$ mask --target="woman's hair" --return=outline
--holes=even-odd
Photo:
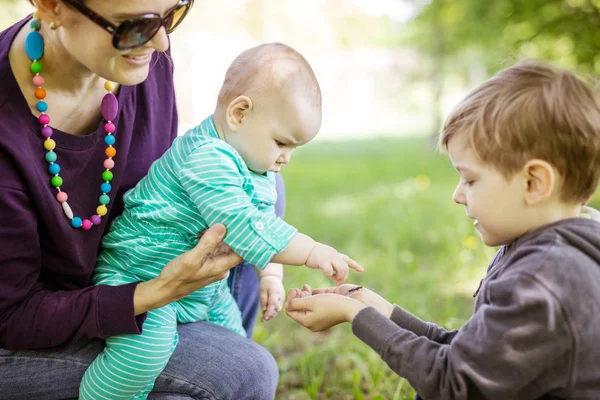
[[[447,118],[443,126],[439,142],[440,148],[447,149],[449,140],[456,134],[468,135],[470,145],[482,162],[496,168],[508,178],[519,170],[531,159],[541,159],[553,165],[562,179],[561,196],[562,201],[584,202],[588,200],[597,188],[600,177],[600,106],[593,89],[569,71],[543,62],[527,61],[502,71],[473,90],[455,108]]]

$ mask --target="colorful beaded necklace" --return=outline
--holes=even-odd
[[[56,143],[52,138],[53,131],[49,124],[51,119],[46,113],[48,105],[44,100],[47,94],[43,88],[44,79],[40,74],[42,70],[42,66],[39,61],[44,53],[44,40],[39,31],[41,27],[41,22],[36,12],[30,24],[32,30],[25,39],[25,52],[32,62],[30,69],[35,74],[32,81],[36,87],[35,96],[39,100],[35,107],[40,113],[38,120],[41,125],[41,135],[45,138],[43,145],[46,151],[45,159],[49,164],[48,170],[51,176],[50,181],[51,186],[57,189],[56,199],[62,206],[64,212],[73,228],[81,228],[86,231],[90,230],[92,226],[100,224],[101,218],[106,215],[108,211],[107,206],[110,201],[109,193],[112,188],[110,182],[113,178],[112,170],[115,164],[113,158],[116,154],[114,133],[116,127],[112,122],[118,113],[118,102],[115,96],[111,92],[115,87],[114,83],[107,81],[104,86],[108,93],[103,97],[101,105],[101,115],[106,121],[104,128],[106,134],[104,141],[107,146],[105,153],[107,158],[103,163],[105,170],[102,174],[102,182],[100,189],[102,193],[98,200],[100,204],[96,209],[96,213],[85,219],[75,216],[67,201],[68,197],[66,192],[62,191],[63,180],[59,175],[61,168],[56,162],[58,157],[55,151]]]

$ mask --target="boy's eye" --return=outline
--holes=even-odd
[[[277,146],[282,147],[286,146],[285,145],[285,144],[277,140],[275,140],[275,141],[277,145]]]

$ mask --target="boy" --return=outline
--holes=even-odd
[[[600,352],[596,349],[600,332],[600,231],[600,222],[579,216],[583,206],[595,192],[600,176],[600,106],[592,90],[570,72],[543,63],[523,63],[501,72],[472,91],[452,112],[445,122],[440,140],[461,178],[452,199],[463,207],[486,245],[502,246],[491,263],[478,291],[473,317],[459,330],[449,331],[424,321],[366,289],[357,289],[352,285],[314,291],[293,289],[290,293],[287,310],[289,316],[313,330],[321,330],[341,322],[351,322],[354,334],[377,351],[394,371],[407,379],[424,399],[600,399]]]
[[[151,279],[159,275],[163,266],[173,258],[195,246],[199,232],[216,223],[223,223],[228,229],[223,241],[245,260],[261,270],[260,296],[266,320],[277,314],[283,301],[282,270],[277,263],[318,268],[341,284],[347,277],[349,267],[362,272],[362,267],[348,257],[323,244],[316,242],[275,216],[273,210],[276,198],[274,174],[290,161],[291,151],[315,138],[321,123],[321,92],[313,71],[302,55],[286,45],[276,43],[259,46],[245,51],[235,59],[227,71],[214,114],[176,140],[170,150],[153,164],[147,176],[124,196],[125,211],[114,222],[104,240],[93,283],[112,285]],[[245,335],[239,310],[224,279],[207,286],[176,302],[149,312],[141,335],[119,335],[107,339],[107,347],[87,370],[80,387],[80,398],[146,398],[177,344],[177,323],[207,320]]]

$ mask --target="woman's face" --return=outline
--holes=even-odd
[[[78,11],[60,2],[57,11],[59,28],[54,32],[56,44],[64,49],[65,53],[85,69],[106,79],[124,85],[135,85],[145,80],[148,75],[152,56],[155,51],[163,52],[167,50],[169,46],[168,36],[164,27],[148,42],[137,48],[129,50],[116,50],[112,44],[112,35]],[[180,2],[178,0],[86,0],[85,5],[89,8],[115,25],[119,24],[130,17],[149,13],[153,13],[163,16]]]

